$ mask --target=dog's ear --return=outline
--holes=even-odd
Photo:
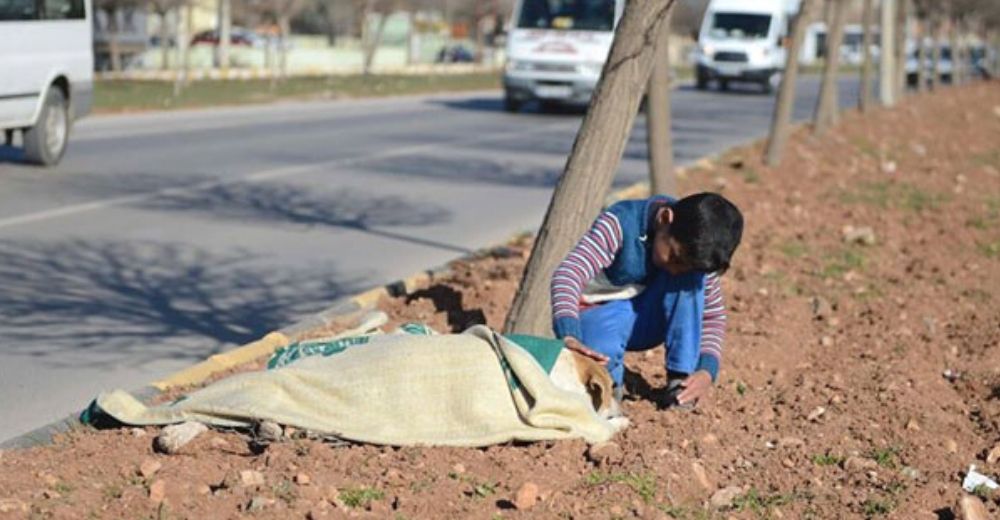
[[[600,370],[590,370],[586,384],[587,390],[591,398],[595,411],[600,411],[605,407],[609,406],[613,399],[613,391],[611,379],[603,369],[599,367]]]

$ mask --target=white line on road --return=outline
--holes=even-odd
[[[257,182],[296,175],[317,169],[350,166],[373,160],[382,159],[439,148],[447,148],[493,141],[497,141],[556,130],[561,127],[568,129],[580,123],[576,121],[572,123],[561,122],[542,126],[529,130],[520,130],[487,134],[468,139],[451,141],[444,143],[428,143],[406,147],[355,157],[295,165],[255,172],[239,178],[213,181],[205,181],[188,186],[160,189],[148,192],[118,197],[102,199],[75,205],[32,213],[4,219],[0,219],[0,229],[21,225],[150,200],[162,196],[172,196],[192,193],[245,182]]]

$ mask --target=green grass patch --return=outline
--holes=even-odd
[[[877,160],[880,156],[879,151],[875,145],[865,137],[854,137],[850,139],[850,144],[852,145],[862,153]]]
[[[500,74],[491,73],[405,75],[348,75],[324,77],[292,78],[272,84],[270,80],[203,80],[190,83],[178,96],[174,96],[173,82],[162,81],[114,80],[96,80],[94,90],[94,112],[118,112],[193,108],[273,102],[277,100],[370,97],[500,88]]]
[[[868,498],[862,504],[862,508],[866,517],[871,518],[877,516],[882,516],[887,515],[892,512],[895,507],[895,503],[892,500],[885,499]]]
[[[588,474],[585,478],[585,483],[590,486],[597,486],[612,483],[621,483],[630,487],[644,502],[648,504],[654,501],[657,490],[656,480],[654,475],[647,473],[607,473],[595,471]]]
[[[755,487],[751,487],[751,489],[744,494],[733,500],[732,507],[734,511],[741,512],[750,511],[758,518],[769,517],[768,511],[774,507],[778,507],[789,504],[799,496],[792,494],[781,494],[765,495],[760,493]]]
[[[824,260],[824,264],[820,272],[821,277],[826,278],[831,278],[840,277],[849,271],[854,270],[861,270],[864,266],[865,258],[860,248],[853,246],[844,248],[826,256]]]
[[[897,461],[899,450],[897,447],[889,447],[873,450],[870,455],[870,458],[874,460],[879,466],[890,469],[895,469],[897,466]]]
[[[808,246],[804,241],[796,239],[783,242],[778,246],[781,253],[789,258],[798,259],[807,256],[809,252]]]
[[[344,504],[351,508],[366,507],[373,501],[383,499],[385,495],[383,491],[377,489],[366,487],[347,489],[340,492],[339,497]]]
[[[909,183],[897,183],[886,181],[878,181],[876,182],[861,182],[855,189],[843,191],[838,195],[841,202],[847,204],[859,204],[873,206],[882,209],[901,209],[915,212],[919,212],[936,209],[944,202],[948,200],[947,195],[927,192]]]
[[[977,242],[977,247],[980,252],[988,258],[993,259],[997,258],[1000,254],[1000,239],[989,242]]]
[[[827,453],[828,454],[816,454],[811,457],[811,461],[818,466],[833,466],[842,464],[844,460],[843,456],[831,454]]]
[[[737,381],[736,386],[735,384],[735,389],[737,393],[741,397],[745,395],[748,389],[746,385],[741,381]]]
[[[972,163],[982,166],[986,166],[990,165],[995,166],[1000,166],[1000,149],[991,149],[991,150],[977,154],[975,154],[971,157]]]

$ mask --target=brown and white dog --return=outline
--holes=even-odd
[[[616,432],[625,429],[629,424],[629,420],[623,415],[620,405],[613,395],[613,381],[606,368],[594,359],[567,348],[563,348],[560,353],[550,373],[550,378],[555,386],[563,390],[587,396],[592,403],[599,417],[607,420],[613,425]]]

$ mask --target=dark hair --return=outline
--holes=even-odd
[[[693,270],[703,272],[724,272],[729,268],[732,256],[741,240],[743,228],[743,216],[735,205],[717,193],[700,193],[680,199],[671,206],[674,216],[668,232],[683,248],[684,260]]]

